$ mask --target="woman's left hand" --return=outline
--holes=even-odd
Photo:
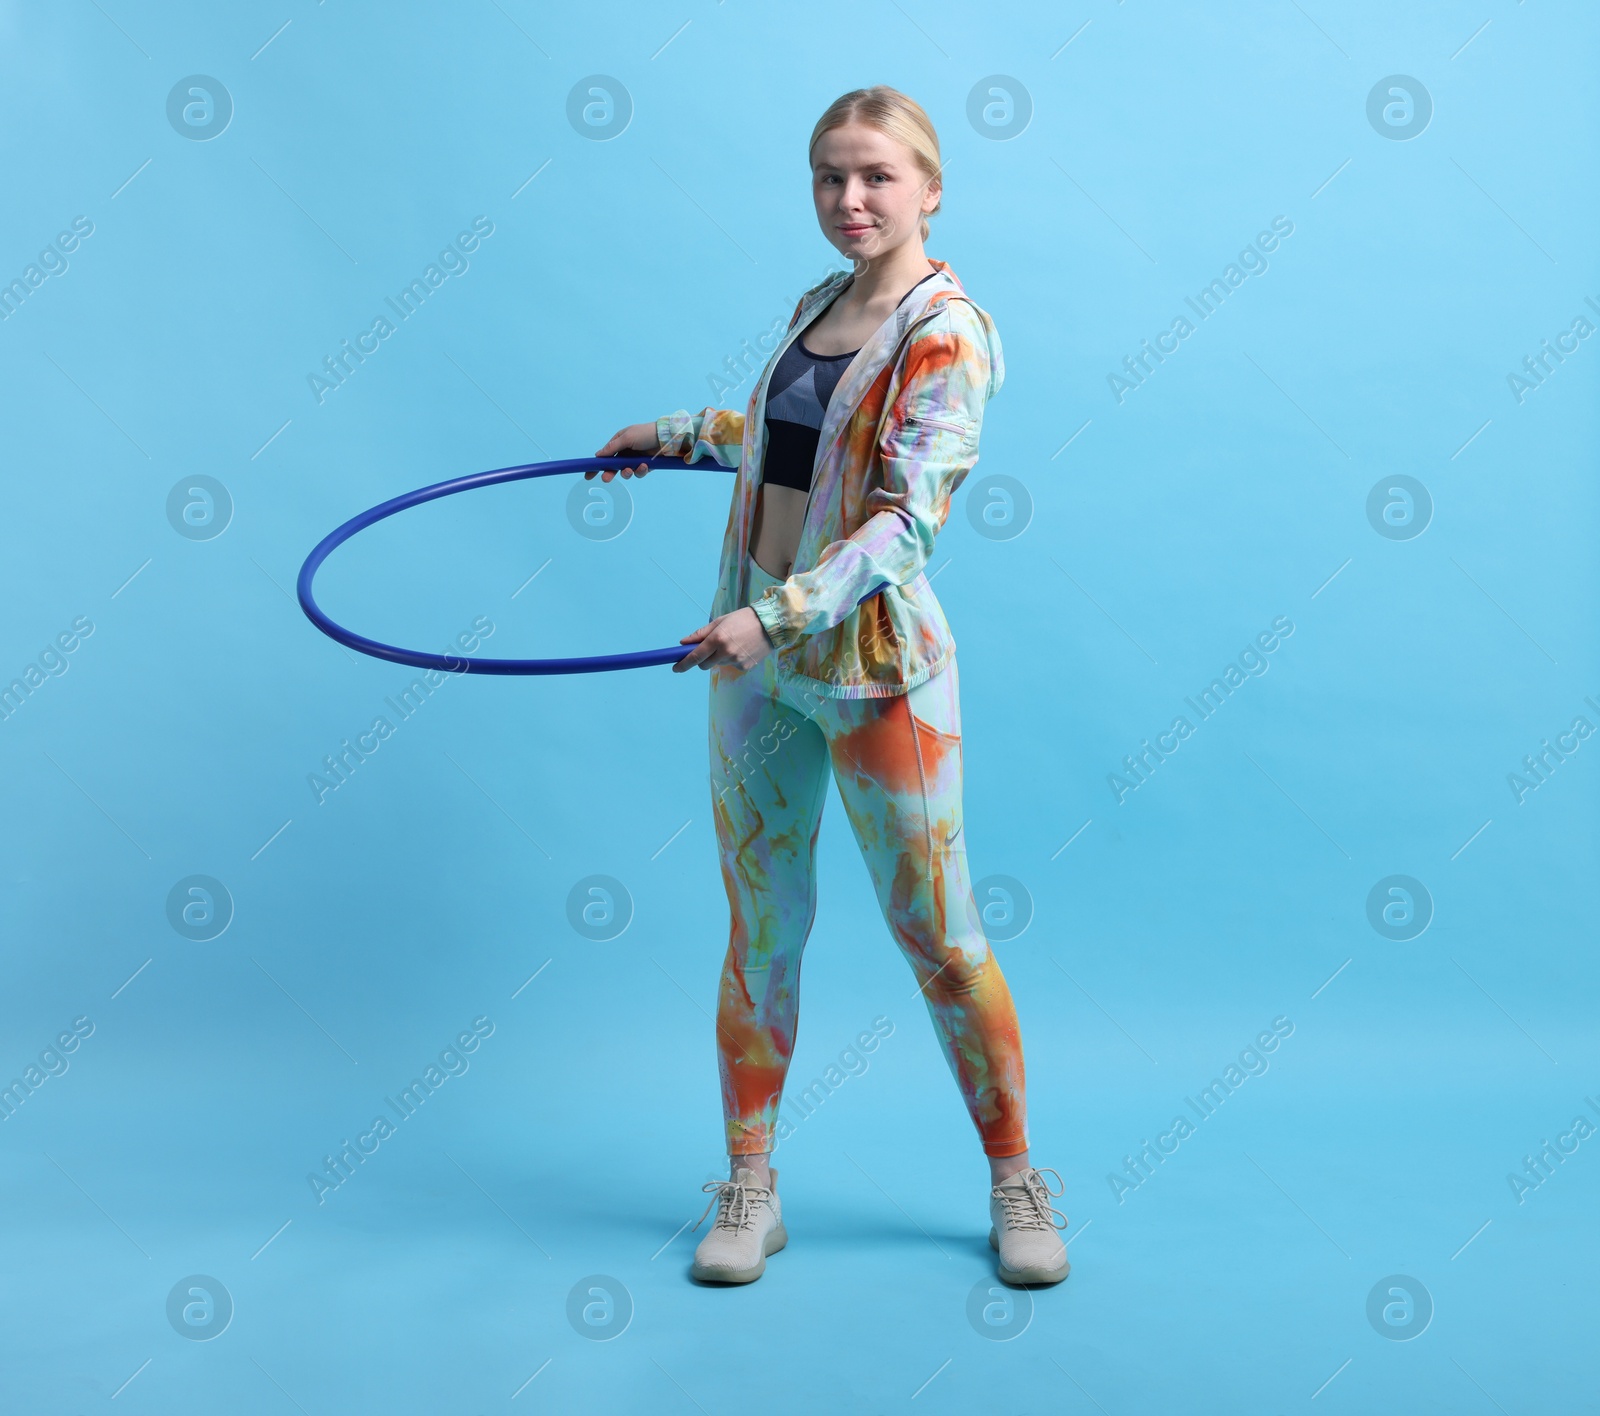
[[[774,647],[763,625],[753,609],[747,606],[728,614],[721,616],[680,639],[679,643],[693,643],[698,647],[672,666],[675,673],[698,667],[708,669],[721,664],[732,664],[741,672],[754,668]]]

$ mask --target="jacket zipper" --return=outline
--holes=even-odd
[[[906,423],[913,423],[927,427],[933,427],[965,435],[969,433],[972,429],[947,421],[913,416],[906,419]]]

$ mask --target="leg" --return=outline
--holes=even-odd
[[[775,690],[775,656],[769,655],[758,667],[743,674],[724,665],[711,670],[710,731],[713,809],[723,878],[730,905],[730,936],[720,984],[717,1029],[719,1068],[732,1179],[743,1164],[769,1184],[768,1157],[795,1036],[801,956],[816,911],[815,850],[828,777],[828,753],[822,731],[806,715],[780,700]]]
[[[818,716],[827,731],[835,778],[890,930],[920,984],[947,1060],[998,1180],[1026,1164],[1027,1143],[1024,1066],[1018,1021],[1006,981],[982,931],[968,873],[961,802],[962,774],[957,670],[953,659],[945,670],[902,697],[828,701],[839,711]]]

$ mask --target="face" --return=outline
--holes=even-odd
[[[819,224],[827,239],[844,255],[855,261],[871,260],[911,240],[920,244],[919,218],[939,204],[940,180],[926,177],[909,148],[875,128],[851,122],[823,133],[812,153],[813,193]]]

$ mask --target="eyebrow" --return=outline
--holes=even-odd
[[[862,168],[876,169],[899,170],[897,163],[892,158],[857,165],[858,170]],[[848,170],[831,163],[821,162],[814,165],[813,171],[832,171],[836,172]]]

